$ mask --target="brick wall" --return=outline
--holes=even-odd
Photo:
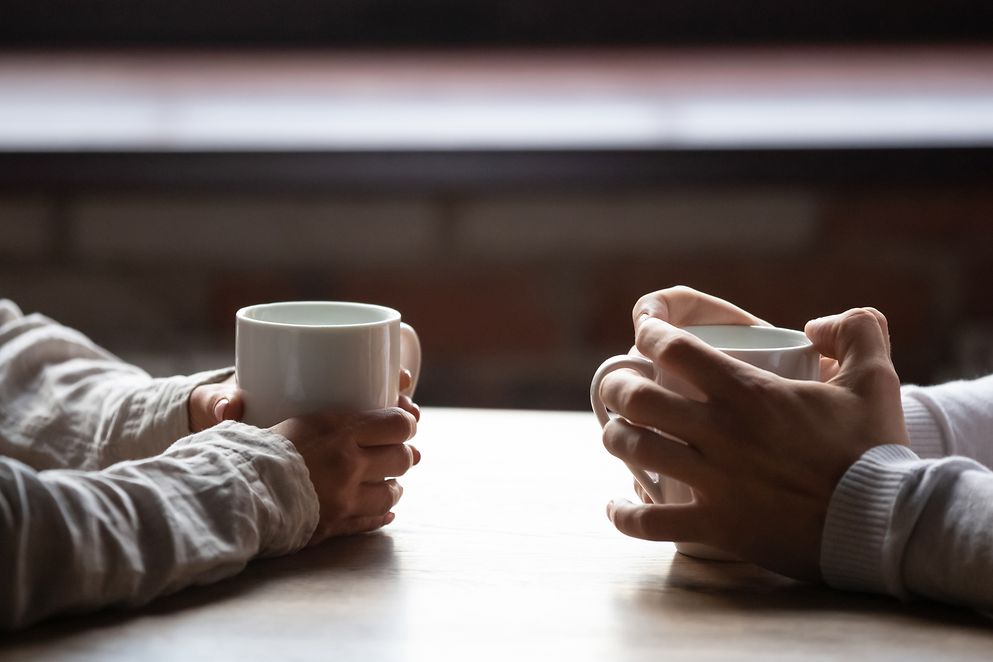
[[[289,299],[344,299],[376,302],[398,307],[421,334],[426,360],[419,398],[425,404],[586,408],[589,377],[603,358],[626,350],[631,341],[630,307],[641,293],[681,282],[730,298],[776,324],[799,327],[809,318],[859,305],[874,305],[890,316],[895,359],[904,380],[927,382],[993,370],[993,192],[978,190],[916,190],[682,189],[597,192],[558,191],[449,198],[376,196],[355,198],[255,195],[104,195],[53,199],[42,197],[0,197],[0,295],[77,327],[112,350],[158,374],[190,371],[232,362],[234,310],[249,303]]]

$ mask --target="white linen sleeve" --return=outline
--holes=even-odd
[[[319,505],[305,464],[291,443],[277,433],[227,421],[211,429],[179,440],[158,457],[122,462],[99,471],[54,470],[38,472],[17,460],[0,457],[0,625],[6,628],[22,627],[58,612],[89,610],[112,604],[137,605],[192,584],[208,583],[238,573],[253,556],[287,554],[305,545],[317,524]]]
[[[156,455],[180,438],[189,434],[188,396],[197,385],[221,381],[232,373],[231,368],[187,376],[153,379],[141,369],[123,362],[79,333],[38,314],[23,316],[12,302],[0,300],[0,420],[0,454],[17,459],[37,469],[68,468],[93,470],[124,460]]]
[[[985,609],[993,608],[993,472],[977,462],[960,456],[926,461],[904,446],[887,445],[869,449],[843,476],[832,496],[823,532],[820,565],[825,583],[840,589],[885,593],[904,598],[917,596]]]

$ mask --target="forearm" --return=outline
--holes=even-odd
[[[160,453],[174,441],[189,434],[188,394],[199,384],[218,381],[230,374],[230,370],[154,380],[140,368],[124,363],[77,332],[39,315],[22,316],[8,301],[0,311],[0,417],[0,454],[14,457],[38,469],[65,468],[95,470],[125,459],[135,459]]]
[[[190,375],[155,379],[145,376],[122,379],[107,371],[78,382],[78,393],[71,401],[74,412],[72,420],[86,422],[73,430],[72,434],[91,435],[93,441],[87,450],[82,464],[73,465],[73,468],[99,469],[121,461],[149,457],[159,454],[179,439],[191,434],[189,419],[189,401],[191,392],[199,385],[221,381],[232,373],[229,368]],[[59,421],[54,424],[60,427],[66,422]],[[36,435],[36,439],[45,439],[43,435]]]
[[[121,463],[98,472],[60,471],[37,472],[16,461],[0,459],[0,618],[6,627],[21,627],[58,612],[87,610],[111,604],[140,604],[193,583],[208,583],[236,573],[254,556],[284,554],[304,546],[317,523],[318,505],[305,465],[290,443],[278,435],[235,423],[225,423],[205,432],[182,439],[157,458]]]
[[[993,608],[993,472],[971,460],[955,457],[938,460],[921,460],[904,447],[884,446],[869,450],[842,478],[833,495],[824,530],[821,551],[821,567],[825,581],[838,588],[885,593],[903,597],[917,596],[982,608]]]

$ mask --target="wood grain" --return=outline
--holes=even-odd
[[[609,498],[632,493],[624,468],[602,449],[593,414],[483,410],[426,409],[417,440],[424,461],[403,480],[406,490],[395,523],[380,533],[342,539],[293,556],[252,563],[240,577],[207,587],[193,588],[142,609],[63,618],[8,637],[0,646],[2,660],[286,660],[325,659],[400,660],[473,659],[680,660],[869,658],[874,659],[989,659],[993,646],[991,621],[970,611],[928,604],[906,604],[889,598],[846,594],[785,579],[747,564],[700,562],[675,554],[672,545],[625,538],[614,530],[603,513]]]

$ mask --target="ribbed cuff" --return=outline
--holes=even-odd
[[[890,531],[894,508],[907,477],[914,469],[919,457],[907,447],[898,445],[884,445],[871,448],[847,471],[836,487],[829,506],[822,537],[820,566],[825,582],[833,587],[846,590],[885,593],[905,597],[900,574],[900,559],[890,558],[900,551],[892,549]]]
[[[912,450],[922,459],[935,459],[944,457],[948,455],[941,429],[936,419],[926,406],[914,396],[914,386],[903,390],[902,399],[904,418]]]

